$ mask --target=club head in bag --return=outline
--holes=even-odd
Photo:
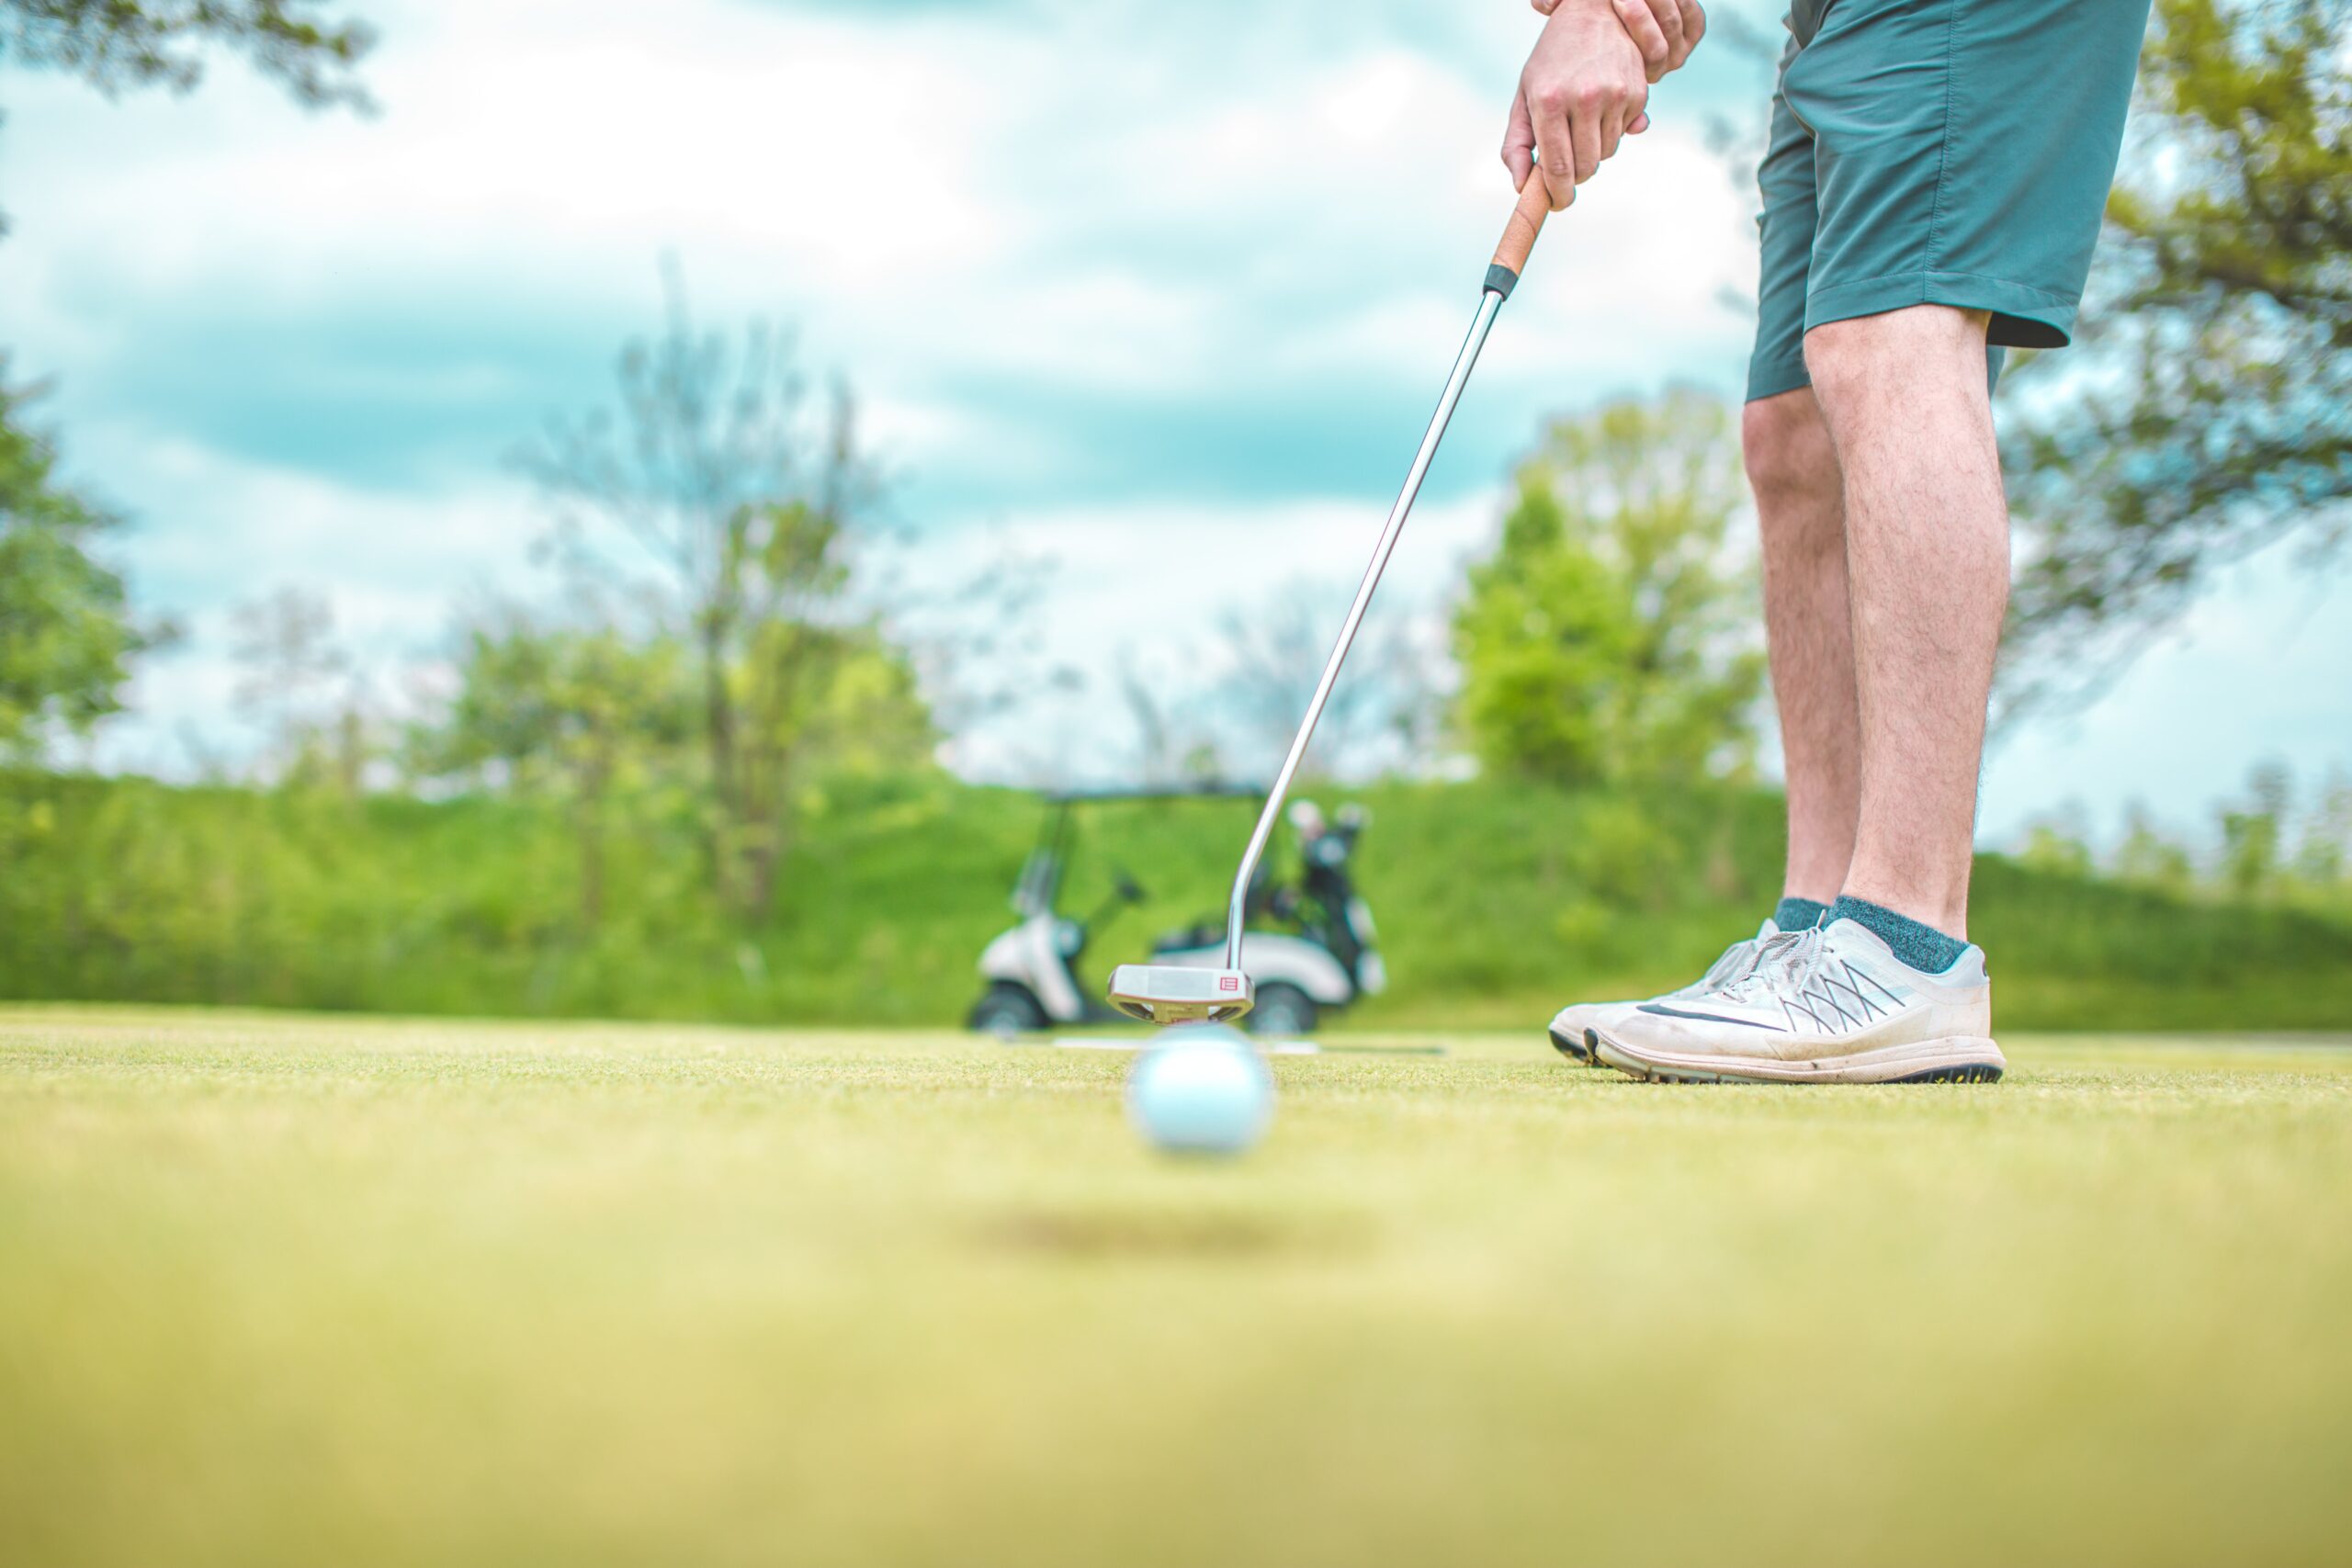
[[[1205,1021],[1225,1022],[1238,1020],[1252,1009],[1255,990],[1249,976],[1238,970],[1147,964],[1126,964],[1116,967],[1109,989],[1109,999],[1118,1010],[1136,1020],[1160,1025]]]

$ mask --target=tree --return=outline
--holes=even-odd
[[[2039,362],[2021,381],[2048,389],[2006,441],[2012,500],[2034,546],[2014,595],[2011,665],[2022,667],[2017,697],[2095,688],[2226,563],[2280,540],[2300,539],[2321,559],[2340,545],[2352,516],[2352,86],[2342,63],[2352,50],[2352,0],[2158,0],[2142,66],[2134,149],[2113,197],[2094,292],[2107,300],[2085,317],[2089,363],[2046,374]]]
[[[1238,777],[1270,777],[1288,749],[1329,657],[1334,632],[1348,604],[1346,590],[1333,596],[1329,583],[1299,580],[1269,587],[1252,605],[1220,612],[1210,647],[1168,651],[1147,666],[1125,649],[1108,673],[1136,735],[1131,772],[1136,784],[1153,788]],[[1419,760],[1442,706],[1409,626],[1395,618],[1365,624],[1319,719],[1305,765],[1310,774],[1364,777],[1397,759]]]
[[[118,708],[131,658],[171,635],[168,626],[141,621],[129,608],[123,579],[93,554],[93,547],[119,520],[55,479],[57,452],[51,441],[22,425],[20,413],[40,393],[9,385],[6,355],[0,355],[0,750],[28,750],[56,728],[77,733]]]
[[[332,7],[336,0],[0,0],[0,64],[12,58],[28,66],[71,71],[109,96],[155,85],[186,93],[201,81],[208,50],[218,46],[245,55],[257,70],[281,82],[300,103],[311,107],[344,105],[365,110],[372,105],[352,73],[374,43],[374,32],[362,22],[313,20],[313,14]],[[0,236],[8,230],[5,215],[0,215]]]
[[[187,92],[201,79],[206,46],[220,45],[246,55],[257,69],[285,84],[299,100],[312,105],[368,103],[351,73],[374,43],[373,31],[361,22],[313,20],[315,14],[334,8],[333,0],[0,0],[0,52],[37,67],[57,67],[77,73],[108,95],[153,85]]]
[[[667,327],[657,339],[630,343],[620,360],[621,421],[600,410],[580,421],[559,420],[518,457],[560,510],[559,535],[572,570],[593,575],[624,570],[603,547],[616,537],[640,547],[658,573],[646,587],[667,628],[693,648],[707,793],[707,847],[720,895],[753,916],[769,908],[788,840],[797,769],[860,717],[838,710],[839,685],[854,669],[872,677],[874,658],[889,659],[881,631],[849,601],[851,530],[878,504],[879,483],[857,441],[852,398],[840,387],[816,410],[786,335],[755,321],[738,339],[695,329],[673,276]],[[902,705],[864,716],[902,739],[917,725]],[[899,695],[914,702],[910,673]]]
[[[295,782],[317,770],[312,765],[335,727],[337,702],[352,669],[348,651],[336,640],[333,605],[322,594],[288,584],[234,609],[232,656],[240,671],[232,697],[236,707],[265,732],[266,747],[283,778]]]
[[[2222,849],[2221,870],[2223,885],[2236,897],[2249,899],[2273,890],[2280,871],[2291,796],[2291,778],[2285,765],[2275,761],[2259,763],[2248,773],[2249,800],[2242,805],[2223,807],[2220,812]]]
[[[1455,721],[1487,766],[1572,782],[1741,773],[1753,760],[1755,706],[1764,676],[1751,579],[1725,563],[1728,525],[1746,496],[1727,410],[1709,394],[1680,389],[1650,402],[1625,400],[1554,424],[1517,476],[1518,492],[1495,556],[1475,567],[1453,629],[1462,678]]]
[[[2195,861],[2187,848],[2165,832],[2156,823],[2143,802],[2133,802],[2127,810],[2125,832],[2113,859],[2113,872],[2120,881],[2179,897],[2189,893],[2196,881]]]
[[[1216,683],[1217,711],[1245,724],[1252,737],[1249,756],[1264,760],[1246,771],[1270,771],[1287,750],[1328,660],[1353,582],[1333,592],[1329,585],[1296,580],[1272,588],[1249,609],[1231,608],[1220,615],[1216,652],[1227,667]],[[1429,660],[1404,620],[1393,615],[1364,624],[1317,726],[1308,761],[1333,774],[1366,772],[1379,764],[1383,752],[1416,757],[1427,739],[1428,720],[1437,705],[1427,672]]]
[[[1115,673],[1118,694],[1136,733],[1134,772],[1137,783],[1144,787],[1166,787],[1182,775],[1184,754],[1193,739],[1171,707],[1164,683],[1138,668],[1132,649],[1123,650]]]
[[[2306,816],[2293,863],[2294,876],[2308,887],[2320,891],[2335,891],[2344,885],[2348,859],[2352,859],[2352,776],[2340,768],[2332,769]]]
[[[697,650],[674,635],[633,636],[614,621],[552,622],[508,606],[474,616],[458,626],[458,688],[444,712],[414,728],[408,747],[410,767],[423,778],[457,778],[520,795],[552,796],[565,803],[578,844],[581,919],[586,928],[600,922],[605,900],[605,852],[616,817],[632,793],[688,777],[697,737]],[[926,754],[935,739],[906,658],[864,631],[770,626],[771,636],[806,637],[820,645],[785,658],[756,650],[729,679],[748,693],[741,754],[751,769],[784,769],[775,788],[839,772],[901,769]],[[786,668],[810,677],[786,697],[773,673]]]
[[[368,769],[390,752],[381,710],[367,677],[336,635],[334,605],[323,593],[284,584],[266,595],[240,605],[233,612],[232,658],[241,671],[232,695],[235,706],[264,733],[264,750],[257,761],[259,774],[290,789],[329,785],[349,799],[367,788]]]
[[[1136,736],[1129,772],[1136,785],[1147,788],[1170,788],[1216,781],[1227,777],[1227,764],[1217,725],[1202,711],[1215,705],[1198,700],[1204,695],[1168,672],[1168,660],[1157,661],[1148,669],[1139,664],[1133,649],[1122,649],[1112,676]],[[1058,763],[1043,777],[1056,785],[1068,784]],[[1173,662],[1182,665],[1190,662],[1181,657]]]
[[[2089,845],[2089,825],[2086,811],[2079,801],[2070,800],[2055,812],[2042,814],[2028,824],[2027,838],[2018,856],[2020,863],[2033,870],[2063,876],[2087,878],[2096,873],[2095,858]]]
[[[460,629],[457,694],[439,723],[420,728],[411,742],[413,766],[425,776],[493,773],[512,788],[558,792],[569,805],[579,857],[579,906],[582,928],[594,930],[604,915],[610,801],[616,784],[656,772],[688,739],[688,652],[673,638],[633,642],[608,626],[584,629],[541,626],[519,612],[505,610],[478,619]]]

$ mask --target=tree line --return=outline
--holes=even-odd
[[[2063,807],[2030,823],[2018,859],[2032,869],[2083,877],[2097,876],[2178,897],[2209,897],[2340,912],[2352,907],[2352,772],[2335,766],[2309,787],[2299,786],[2290,767],[2273,758],[2250,768],[2242,795],[2216,803],[2203,835],[2188,835],[2158,821],[2141,805],[2128,809],[2120,837],[2104,852],[2096,845],[2097,833],[2078,805]]]

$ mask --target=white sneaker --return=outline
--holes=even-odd
[[[1764,919],[1755,938],[1735,942],[1721,954],[1697,982],[1657,998],[1570,1005],[1556,1014],[1547,1029],[1555,1048],[1570,1059],[1588,1065],[1596,1065],[1591,1055],[1591,1032],[1604,1019],[1644,1006],[1645,1002],[1668,1002],[1702,997],[1747,975],[1768,941],[1782,933],[1772,919]]]
[[[1899,960],[1881,938],[1852,919],[1840,919],[1826,927],[1768,941],[1746,975],[1705,997],[1644,1003],[1594,1025],[1597,1060],[1636,1077],[1653,1080],[1872,1083],[1993,1080],[2001,1077],[2007,1062],[1990,1035],[1989,982],[1982,950],[1972,945],[1942,974],[1923,974]]]

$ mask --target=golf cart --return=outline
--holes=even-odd
[[[1247,899],[1252,929],[1244,937],[1243,967],[1254,984],[1256,1001],[1246,1026],[1269,1035],[1290,1036],[1311,1032],[1321,1015],[1383,990],[1385,979],[1370,910],[1353,886],[1350,863],[1367,815],[1350,806],[1328,822],[1311,801],[1294,802],[1287,817],[1299,840],[1301,872],[1296,884],[1278,887],[1263,866],[1253,874]],[[1114,867],[1112,889],[1102,904],[1082,919],[1065,916],[1057,907],[1069,851],[1071,818],[1080,805],[1122,801],[1218,798],[1262,800],[1262,789],[1208,784],[1190,789],[1069,792],[1046,796],[1046,822],[1020,874],[1011,903],[1019,921],[987,944],[978,964],[989,987],[969,1013],[969,1027],[1002,1034],[1074,1024],[1115,1021],[1123,1016],[1095,1000],[1098,987],[1080,982],[1078,968],[1091,941],[1126,905],[1147,897],[1125,869]],[[1225,964],[1225,923],[1205,919],[1156,939],[1148,961],[1155,965],[1216,970]]]

